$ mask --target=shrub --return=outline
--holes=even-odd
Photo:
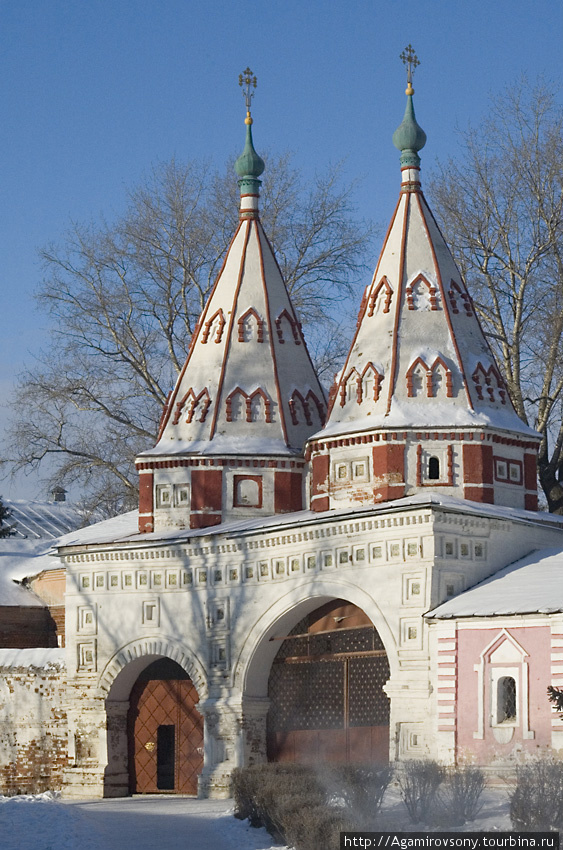
[[[467,820],[474,820],[482,807],[480,799],[485,786],[485,777],[483,772],[480,768],[473,766],[466,767],[451,767],[445,773],[445,779],[439,787],[433,803],[428,814],[428,823],[444,827],[462,826]]]
[[[343,800],[345,808],[349,811],[356,829],[368,829],[372,827],[380,810],[385,792],[393,775],[393,769],[388,766],[343,765],[332,772],[331,783],[337,795]]]
[[[232,780],[232,790],[235,801],[235,816],[241,819],[248,818],[250,824],[255,827],[264,826],[275,839],[285,840],[285,832],[290,810],[306,806],[310,808],[321,805],[324,801],[324,794],[312,769],[301,765],[272,763],[234,770]]]
[[[289,844],[297,850],[334,850],[339,850],[340,844],[340,831],[349,831],[355,828],[341,811],[325,806],[308,807],[304,806],[293,812],[287,824],[286,837]]]
[[[563,763],[550,759],[539,759],[517,767],[516,773],[516,783],[509,797],[510,803],[510,816],[513,828],[517,830],[546,830],[563,828]]]
[[[398,778],[401,796],[413,823],[420,822],[431,810],[435,802],[437,790],[442,782],[445,774],[445,769],[436,762],[431,760],[410,760],[403,763]]]

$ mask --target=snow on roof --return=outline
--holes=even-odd
[[[308,510],[232,521],[218,525],[199,529],[172,529],[149,533],[138,533],[138,511],[133,511],[119,516],[75,531],[59,539],[57,546],[81,546],[125,543],[154,545],[160,542],[183,541],[205,537],[258,532],[280,527],[295,527],[307,524],[338,520],[345,517],[354,517],[435,506],[451,511],[536,524],[548,524],[558,526],[563,530],[563,517],[550,514],[473,502],[437,493],[423,493],[389,502],[328,511],[320,513]]]
[[[171,456],[188,454],[215,455],[250,455],[254,456],[287,455],[301,455],[301,450],[297,448],[291,448],[282,441],[265,437],[233,436],[228,436],[217,434],[210,440],[195,440],[190,442],[178,440],[161,440],[155,447],[138,454],[139,458],[155,456]]]
[[[65,648],[36,648],[14,649],[9,648],[7,649],[0,649],[0,669],[13,668],[27,668],[58,669],[64,669],[65,665]]]
[[[0,606],[14,606],[37,607],[45,605],[30,589],[19,584],[26,577],[39,574],[45,570],[50,570],[61,567],[61,562],[50,540],[24,540],[14,537],[0,539]]]
[[[320,439],[331,438],[352,432],[371,431],[375,429],[407,428],[416,427],[437,429],[444,428],[480,428],[487,427],[539,438],[538,433],[519,418],[512,409],[500,410],[493,410],[489,413],[484,410],[473,411],[466,407],[455,406],[434,402],[430,405],[421,404],[417,401],[399,401],[394,397],[389,414],[368,415],[353,420],[331,421],[322,429],[313,435],[310,439]]]
[[[442,604],[425,616],[440,619],[463,617],[505,615],[536,613],[553,613],[563,611],[563,547],[533,551],[525,557],[515,562],[479,584]]]
[[[63,502],[53,502],[34,500],[16,500],[2,499],[3,505],[13,513],[8,523],[15,524],[15,537],[22,538],[42,539],[43,538],[54,539],[83,524],[84,520],[84,514],[77,506]]]

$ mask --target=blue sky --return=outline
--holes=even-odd
[[[0,389],[6,402],[16,375],[37,356],[45,336],[47,321],[35,308],[32,296],[41,278],[36,249],[61,238],[71,222],[110,220],[124,208],[127,187],[134,187],[158,161],[207,157],[219,167],[243,147],[245,110],[237,75],[249,64],[259,79],[253,110],[256,150],[293,150],[305,178],[344,158],[346,176],[361,181],[355,199],[361,215],[385,224],[392,211],[399,189],[399,156],[390,139],[404,112],[405,71],[398,54],[411,41],[421,61],[414,80],[417,118],[429,137],[422,155],[423,176],[440,159],[459,154],[455,130],[471,121],[477,129],[489,98],[526,73],[533,81],[540,73],[554,81],[555,95],[563,103],[559,81],[563,30],[563,4],[545,0],[353,0],[270,0],[248,4],[225,0],[0,0],[0,279],[3,319],[0,341]],[[39,494],[37,477],[0,485],[0,493],[14,498]]]

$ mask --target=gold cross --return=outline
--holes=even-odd
[[[250,111],[251,101],[254,94],[253,88],[255,89],[257,85],[257,78],[248,66],[239,77],[239,85],[243,88],[243,94],[248,112]]]
[[[420,63],[410,42],[400,55],[400,58],[407,67],[407,94],[415,93],[412,87],[412,78],[414,71]]]

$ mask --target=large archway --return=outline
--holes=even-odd
[[[127,718],[129,789],[131,793],[176,793],[197,794],[198,777],[203,767],[203,719],[196,707],[199,700],[197,691],[187,672],[176,662],[168,658],[162,658],[152,662],[142,670],[131,690]]]
[[[344,599],[335,599],[310,612],[286,635],[277,635],[272,639],[281,643],[271,666],[268,684],[270,704],[267,720],[267,748],[269,760],[310,763],[321,762],[341,762],[386,763],[389,757],[389,700],[383,689],[390,673],[387,655],[377,629],[362,609]]]

